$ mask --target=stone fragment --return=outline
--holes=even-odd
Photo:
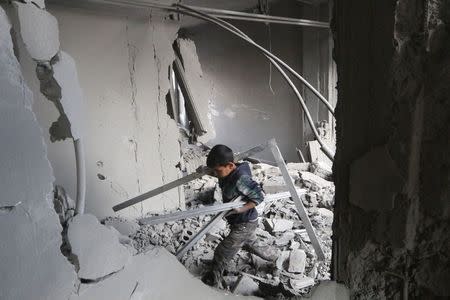
[[[296,249],[291,251],[290,255],[289,260],[288,272],[295,273],[304,273],[306,265],[306,254],[304,250],[298,249]]]
[[[234,289],[233,288],[233,293],[236,294],[245,296],[249,296],[253,295],[259,290],[259,286],[254,280],[249,277],[245,275],[242,275],[240,279],[238,281]]]
[[[287,231],[280,237],[275,240],[275,244],[278,246],[284,246],[288,245],[292,240],[293,242],[294,236],[295,238],[295,233],[291,231]]]
[[[310,163],[287,163],[287,167],[289,171],[295,171],[299,172],[304,171],[308,171],[310,168]]]
[[[319,189],[330,187],[334,186],[333,182],[329,181],[326,180],[312,173],[308,172],[300,172],[301,179],[305,185],[311,185]]]
[[[275,177],[266,178],[266,179],[262,181],[264,191],[268,194],[272,194],[289,191],[282,176],[273,176]]]
[[[290,253],[289,251],[282,251],[279,257],[276,262],[276,265],[277,269],[281,270],[285,269],[286,266],[287,268],[287,261],[289,257]]]
[[[73,253],[77,258],[79,263],[79,267],[78,277],[83,279],[96,280],[105,276],[111,274],[120,270],[130,261],[131,255],[127,248],[120,244],[118,235],[112,230],[100,224],[95,216],[87,214],[75,216],[68,224],[68,241],[71,247]]]
[[[167,250],[157,247],[144,253],[133,257],[130,263],[120,272],[96,283],[81,284],[80,288],[78,292],[74,291],[68,300],[83,300],[102,299],[115,300],[132,299],[136,300],[153,299],[163,300],[184,299],[209,299],[213,300],[238,299],[244,299],[244,297],[237,297],[212,288],[204,284],[199,280],[193,277],[185,267],[172,255]],[[50,299],[68,299],[66,298],[47,298]]]
[[[315,284],[315,280],[313,278],[305,277],[301,279],[290,279],[289,281],[290,285],[293,289],[298,291],[298,290],[311,286]]]
[[[277,218],[273,218],[275,219],[265,219],[267,225],[270,231],[274,232],[284,232],[292,229],[293,228],[293,224],[294,222],[290,220],[283,219]]]
[[[14,4],[17,10],[20,24],[20,32],[27,50],[32,58],[38,61],[49,61],[56,55],[60,48],[59,37],[58,23],[55,17],[53,16],[45,10],[41,9],[30,3],[26,4],[14,1]]]

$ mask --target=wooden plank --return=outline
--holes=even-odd
[[[181,248],[177,251],[176,256],[180,260],[188,250],[189,251],[198,241],[216,225],[227,213],[229,211],[223,211],[217,215],[195,235]],[[242,196],[238,196],[233,202],[240,202],[243,198]]]
[[[271,139],[268,144],[279,167],[281,171],[284,180],[291,194],[293,200],[297,209],[299,215],[307,231],[309,237],[317,255],[319,260],[324,260],[325,256],[314,230],[305,208],[297,192],[293,181],[288,172],[288,170],[281,153],[278,147],[275,139]]]
[[[242,202],[237,202],[221,203],[221,204],[205,206],[200,208],[190,210],[174,212],[174,213],[157,216],[142,218],[138,221],[142,224],[151,225],[168,222],[180,220],[188,218],[196,217],[201,215],[218,213],[232,209],[241,207],[246,203],[241,201]]]

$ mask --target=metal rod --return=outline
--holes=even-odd
[[[301,150],[302,149],[296,148],[296,151],[299,158],[302,163],[306,163],[306,161],[304,156]]]
[[[176,256],[179,259],[181,259],[187,251],[188,251],[207,233],[226,215],[228,211],[224,211],[215,216],[209,223],[202,228],[201,228],[199,232],[195,235],[183,246],[177,251]],[[233,202],[240,202],[243,198],[242,196],[238,196]]]
[[[177,4],[176,6],[186,9],[185,14],[192,15],[211,22],[228,31],[245,40],[258,49],[268,58],[284,78],[296,95],[300,103],[307,118],[307,120],[317,140],[321,146],[321,149],[328,158],[333,161],[334,155],[328,147],[322,140],[315,127],[314,122],[304,100],[288,75],[284,71],[278,63],[282,64],[287,69],[296,76],[304,81],[315,91],[315,89],[302,77],[276,56],[255,42],[244,33],[234,26],[227,22],[192,9],[183,5]],[[330,112],[334,113],[328,101],[316,91],[320,97],[321,101],[328,105]]]
[[[323,251],[321,247],[310,220],[305,208],[297,192],[293,181],[289,174],[288,170],[281,153],[274,138],[269,141],[269,146],[278,165],[281,171],[284,180],[286,184],[289,189],[291,196],[297,209],[297,211],[307,231],[308,235],[317,255],[319,260],[324,260],[325,256]]]
[[[175,56],[174,67],[174,71],[179,79],[178,83],[180,87],[184,92],[186,97],[186,109],[190,112],[190,116],[196,130],[196,133],[200,136],[207,132],[201,121],[199,113],[195,104],[194,97],[190,89],[185,76],[184,68],[178,56]]]
[[[270,23],[291,25],[321,28],[328,28],[330,27],[328,22],[324,22],[312,20],[292,18],[259,14],[248,13],[228,10],[210,8],[195,6],[188,6],[188,7],[225,19],[234,19],[248,21]],[[172,6],[149,1],[143,2],[139,1],[103,0],[89,0],[86,2],[103,3],[113,4],[130,7],[131,6],[143,8],[154,8],[174,12],[179,11]]]
[[[139,222],[146,225],[151,225],[168,222],[180,220],[188,218],[196,217],[201,215],[218,213],[232,209],[241,207],[246,203],[241,201],[239,202],[232,202],[206,206],[199,208],[190,210],[174,212],[174,213],[157,216],[154,216],[140,219]]]
[[[162,193],[189,182],[196,179],[200,178],[206,174],[208,170],[200,170],[183,177],[171,182],[145,193],[130,199],[117,205],[113,206],[113,211],[117,212],[118,211],[138,203]]]
[[[138,203],[174,188],[187,183],[193,180],[200,178],[208,173],[210,170],[209,168],[202,166],[197,169],[197,171],[188,175],[168,183],[164,185],[145,193],[128,200],[117,205],[113,206],[113,211],[117,212],[118,211]],[[267,144],[261,144],[246,151],[238,153],[234,156],[236,162],[245,158],[251,156],[264,150],[267,146]]]

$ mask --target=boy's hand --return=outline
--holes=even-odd
[[[253,202],[249,201],[244,206],[237,208],[232,209],[227,215],[238,214],[243,213],[255,207],[257,205]]]

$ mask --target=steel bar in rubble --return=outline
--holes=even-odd
[[[145,193],[128,200],[117,205],[113,206],[113,211],[117,212],[118,211],[138,203],[162,193],[179,186],[187,183],[196,179],[200,178],[209,173],[210,169],[206,167],[200,167],[197,171],[188,175],[171,182]],[[246,151],[235,154],[235,160],[236,162],[260,152],[267,148],[267,144],[265,143],[252,148]]]
[[[196,217],[201,215],[218,213],[232,209],[241,207],[246,203],[241,201],[239,202],[232,202],[206,206],[200,208],[183,211],[180,211],[173,213],[158,216],[154,216],[140,219],[139,221],[141,224],[150,225],[180,220],[188,218]]]
[[[269,147],[272,152],[275,159],[281,171],[284,180],[290,192],[298,213],[307,231],[309,237],[317,255],[319,260],[324,260],[325,256],[314,230],[305,208],[297,192],[293,181],[288,172],[288,170],[281,153],[274,138],[269,141]]]
[[[215,216],[209,223],[202,228],[201,228],[199,232],[195,235],[183,246],[177,251],[176,256],[179,259],[181,259],[187,251],[188,251],[207,233],[221,220],[222,220],[228,211],[223,211]],[[242,199],[244,197],[240,196],[239,195],[233,202],[239,203]]]

